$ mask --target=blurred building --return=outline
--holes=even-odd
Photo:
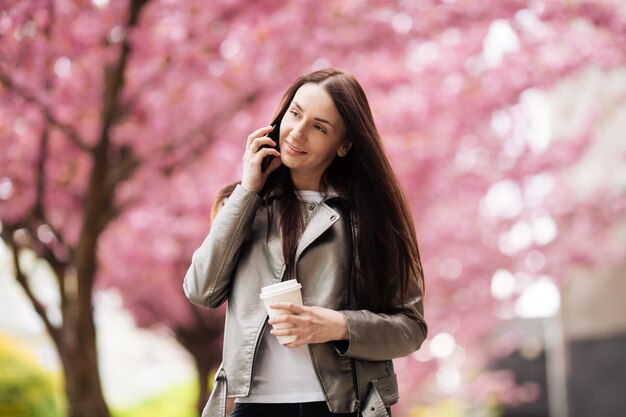
[[[496,362],[494,367],[513,370],[519,383],[533,381],[541,387],[541,393],[535,402],[505,409],[503,417],[614,417],[626,415],[626,322],[626,258],[620,266],[570,269],[565,272],[565,284],[560,293],[560,310],[556,316],[522,320],[520,324],[527,342],[539,341],[538,350],[533,353],[524,352],[524,345],[511,355]],[[579,128],[576,123],[585,118],[580,115],[597,114],[598,124],[594,126],[594,142],[578,164],[565,174],[583,198],[602,185],[607,185],[625,195],[626,187],[626,71],[615,71],[608,74],[598,69],[592,68],[565,81],[549,93],[554,136],[565,136]],[[616,225],[611,235],[622,247],[626,247],[626,223]]]
[[[570,417],[614,417],[626,414],[626,399],[624,388],[626,384],[626,258],[620,266],[607,268],[602,266],[592,269],[568,270],[566,284],[562,290],[562,312],[565,343],[568,409]],[[568,173],[582,195],[591,191],[601,185],[607,185],[624,195],[626,190],[626,75],[624,70],[606,73],[598,69],[591,69],[571,80],[557,92],[559,116],[572,118],[580,111],[595,112],[598,116],[598,125],[594,126],[595,138],[594,144],[577,166]],[[612,229],[612,235],[621,247],[626,247],[626,221]]]

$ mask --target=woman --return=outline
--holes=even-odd
[[[226,396],[236,398],[232,416],[388,416],[390,406],[398,400],[398,389],[391,359],[410,354],[419,348],[428,333],[423,316],[423,274],[411,215],[405,198],[382,147],[365,94],[354,76],[329,68],[300,77],[286,92],[273,122],[275,136],[269,135],[273,126],[262,127],[247,138],[241,183],[223,188],[213,209],[216,214],[207,238],[195,252],[184,282],[185,295],[194,303],[211,309],[228,301],[222,366],[217,374],[214,389],[202,417],[224,415]],[[290,312],[269,320],[259,296],[262,287],[293,278],[302,285],[303,306],[287,303],[276,303],[270,307]],[[275,336],[296,336],[295,341],[281,345]],[[293,327],[281,330],[272,327],[287,322]]]

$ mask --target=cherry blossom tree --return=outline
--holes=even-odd
[[[210,206],[219,187],[239,179],[244,139],[253,130],[268,123],[284,88],[298,75],[330,64],[353,72],[364,86],[391,159],[406,189],[415,217],[427,282],[426,312],[432,335],[452,335],[456,351],[465,350],[464,369],[478,369],[493,352],[481,345],[498,320],[510,316],[510,300],[498,301],[490,293],[491,278],[498,269],[524,273],[528,281],[518,283],[518,291],[543,274],[561,282],[563,265],[573,262],[594,263],[605,252],[617,263],[625,254],[605,238],[612,225],[625,215],[620,196],[603,189],[584,201],[574,201],[558,174],[577,161],[592,140],[599,115],[590,115],[586,127],[567,140],[549,142],[534,130],[531,109],[541,92],[592,64],[608,71],[625,65],[626,25],[623,8],[617,1],[576,1],[570,2],[503,0],[393,2],[372,0],[363,2],[317,1],[135,1],[123,0],[80,2],[35,0],[4,4],[0,11],[0,209],[2,236],[14,252],[15,275],[55,343],[63,367],[71,416],[108,416],[99,381],[92,297],[98,286],[119,288],[140,326],[166,325],[196,360],[201,388],[200,405],[206,397],[208,373],[219,361],[223,312],[193,308],[182,295],[181,282],[193,252],[210,228]],[[420,355],[403,358],[398,367],[405,404],[418,397],[429,375],[448,366],[450,358],[430,358],[428,344]],[[50,264],[59,288],[59,306],[44,305],[38,298],[18,257],[23,250],[33,250]],[[546,225],[559,232],[520,244],[514,240],[514,228]],[[482,388],[469,384],[471,394]]]

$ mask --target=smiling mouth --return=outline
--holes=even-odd
[[[288,147],[294,151],[300,153],[305,154],[306,152],[301,150],[298,148],[289,143],[287,143]]]

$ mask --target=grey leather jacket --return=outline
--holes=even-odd
[[[391,314],[377,314],[370,311],[350,309],[348,300],[350,267],[349,232],[340,212],[332,206],[340,196],[331,190],[320,204],[309,204],[303,209],[312,211],[296,250],[296,279],[302,283],[303,304],[319,306],[340,311],[347,320],[349,341],[308,345],[312,361],[329,409],[336,413],[360,412],[366,417],[387,415],[385,408],[398,401],[398,389],[391,359],[408,355],[418,349],[426,337],[427,327],[423,316],[422,291],[416,283],[410,288],[410,297]],[[281,281],[285,271],[280,234],[277,222],[277,200],[270,195],[266,200],[238,185],[219,211],[208,235],[200,247],[195,251],[183,285],[186,296],[197,305],[214,308],[228,300],[222,365],[217,373],[213,392],[203,412],[202,417],[224,415],[226,397],[243,397],[249,394],[256,351],[268,317],[259,296],[262,287]],[[269,218],[275,223],[267,240]],[[276,215],[268,217],[268,209]]]

